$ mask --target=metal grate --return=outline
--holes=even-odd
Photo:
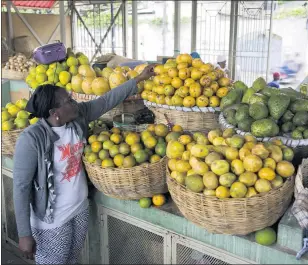
[[[180,244],[177,244],[176,251],[177,255],[176,264],[221,264],[225,265],[230,264],[214,257],[200,252],[191,248],[184,246]]]
[[[13,199],[13,179],[3,174],[2,176],[3,180],[3,189],[5,204],[6,224],[6,229],[7,237],[14,242],[18,243],[19,239],[18,238],[17,226],[16,224],[14,208]]]
[[[146,230],[123,221],[109,215],[107,221],[108,225],[109,259],[109,264],[164,264],[164,239],[163,237]]]

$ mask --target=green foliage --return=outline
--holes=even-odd
[[[274,19],[283,19],[291,17],[294,17],[305,18],[306,16],[307,11],[306,11],[305,7],[295,7],[297,8],[283,10],[274,15]]]

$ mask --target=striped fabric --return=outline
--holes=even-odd
[[[32,233],[34,238],[36,242],[36,253],[35,258],[36,264],[77,264],[78,259],[82,249],[84,243],[88,228],[88,224],[89,212],[87,208],[86,210],[82,212],[66,223],[62,226],[54,229],[40,230],[41,229],[32,228]]]

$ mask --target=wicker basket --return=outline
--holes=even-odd
[[[2,78],[6,79],[15,80],[23,80],[28,76],[28,72],[19,72],[15,71],[2,68]]]
[[[274,139],[278,139],[282,141],[284,145],[285,145],[293,149],[294,153],[294,158],[292,162],[296,165],[302,164],[301,163],[303,158],[304,158],[308,157],[308,139],[296,140],[290,138],[285,136],[274,136],[276,137],[271,137],[257,138],[258,141],[264,142],[268,142]],[[243,136],[247,134],[252,134],[249,132],[245,132],[239,129],[232,125],[228,124],[222,113],[220,113],[219,118],[219,123],[222,129],[233,128],[235,129],[236,133]]]
[[[18,138],[20,133],[24,130],[21,129],[17,129],[19,130],[6,131],[2,131],[2,136],[1,140],[2,148],[2,155],[14,155],[14,152],[17,139]]]
[[[155,123],[159,123],[168,124],[168,120],[170,123],[179,125],[186,131],[194,131],[207,132],[211,130],[216,128],[220,128],[218,120],[220,109],[218,108],[201,108],[195,107],[193,108],[177,107],[157,104],[146,101],[144,101],[145,106],[154,113],[155,117]]]
[[[197,193],[187,190],[185,186],[181,185],[171,178],[168,171],[167,183],[169,191],[174,201],[186,219],[201,227],[206,229],[210,233],[238,235],[245,235],[272,225],[284,214],[291,202],[294,188],[294,177],[287,180],[280,188],[271,190],[270,192],[263,194],[259,194],[251,198],[233,199],[235,198],[222,200],[215,197],[206,197],[201,193]]]
[[[86,170],[91,181],[98,190],[110,197],[125,200],[137,200],[146,197],[151,197],[156,194],[166,193],[168,191],[166,183],[166,163],[167,159],[166,157],[153,164],[146,164],[129,168],[106,168],[104,169],[98,165],[89,163],[83,158]]]

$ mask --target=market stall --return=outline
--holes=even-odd
[[[303,88],[300,93],[288,88],[280,91],[268,88],[263,77],[256,78],[251,87],[240,81],[234,82],[220,69],[208,62],[203,62],[200,58],[194,59],[188,54],[179,54],[154,67],[155,76],[138,84],[138,93],[126,99],[120,104],[89,124],[89,133],[82,158],[89,181],[90,220],[88,233],[80,262],[84,264],[200,264],[307,264],[308,256],[295,258],[297,252],[302,250],[304,231],[291,211],[295,186],[304,190],[307,164],[308,148],[308,97]],[[5,62],[3,71],[18,71],[22,76],[22,81],[4,81],[2,92],[2,157],[3,208],[5,240],[17,246],[18,241],[12,193],[13,159],[16,141],[21,132],[40,120],[25,111],[28,97],[41,85],[55,85],[66,89],[78,103],[86,102],[100,97],[122,84],[138,76],[148,64],[129,60],[128,65],[113,63],[109,65],[101,57],[94,61],[84,53],[67,48],[61,43],[51,44],[59,54],[53,59],[37,55],[35,62],[26,60],[23,55],[16,55]],[[96,45],[95,56],[102,45]],[[63,20],[61,24],[63,38]],[[114,20],[110,24],[111,30]]]

